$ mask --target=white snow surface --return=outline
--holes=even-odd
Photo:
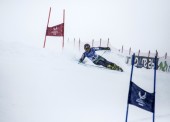
[[[102,56],[119,65],[126,71],[122,72],[113,71],[101,68],[83,66],[78,64],[76,60],[80,58],[82,53],[75,49],[69,44],[67,42],[63,51],[57,49],[36,47],[32,43],[21,41],[10,41],[0,40],[0,122],[125,122],[126,111],[128,94],[130,77],[131,66],[126,65],[123,59],[116,54],[109,52],[107,53],[99,52]],[[156,90],[155,122],[170,122],[170,77],[169,73],[157,71]],[[154,73],[153,69],[148,70],[143,68],[141,69],[134,68],[133,81],[139,86],[149,92],[153,92]],[[149,112],[136,107],[132,105],[129,105],[129,115],[128,122],[152,122],[152,113]],[[91,63],[86,58],[86,63]]]

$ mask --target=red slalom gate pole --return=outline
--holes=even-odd
[[[65,8],[63,11],[63,22],[65,28]],[[62,49],[64,48],[64,27],[63,30],[63,38]]]
[[[47,30],[49,23],[51,11],[51,7],[50,7],[48,19],[47,26],[46,30]],[[46,40],[46,33],[45,36],[43,48],[45,48]]]

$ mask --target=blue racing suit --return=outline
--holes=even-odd
[[[110,50],[110,48],[108,47],[104,48],[106,47],[93,47],[91,48],[90,49],[90,50],[83,53],[83,54],[79,61],[82,62],[85,58],[86,57],[90,59],[93,63],[97,65],[101,65],[105,67],[107,67],[109,65],[115,65],[115,64],[106,60],[106,59],[99,55],[97,55],[95,51],[102,50]]]

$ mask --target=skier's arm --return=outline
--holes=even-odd
[[[79,59],[79,63],[82,63],[85,58],[85,54],[83,53],[82,57]]]
[[[94,47],[95,51],[102,50],[110,50],[110,47]]]

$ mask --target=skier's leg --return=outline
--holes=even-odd
[[[93,62],[94,64],[98,65],[102,65],[102,66],[107,68],[107,64],[108,65],[106,62],[108,61],[106,59],[100,56],[99,56],[97,60]]]
[[[94,61],[93,63],[97,65],[102,65],[104,67],[114,70],[118,70],[123,72],[123,69],[114,63],[107,61],[106,59],[101,56],[99,56],[98,60]]]

